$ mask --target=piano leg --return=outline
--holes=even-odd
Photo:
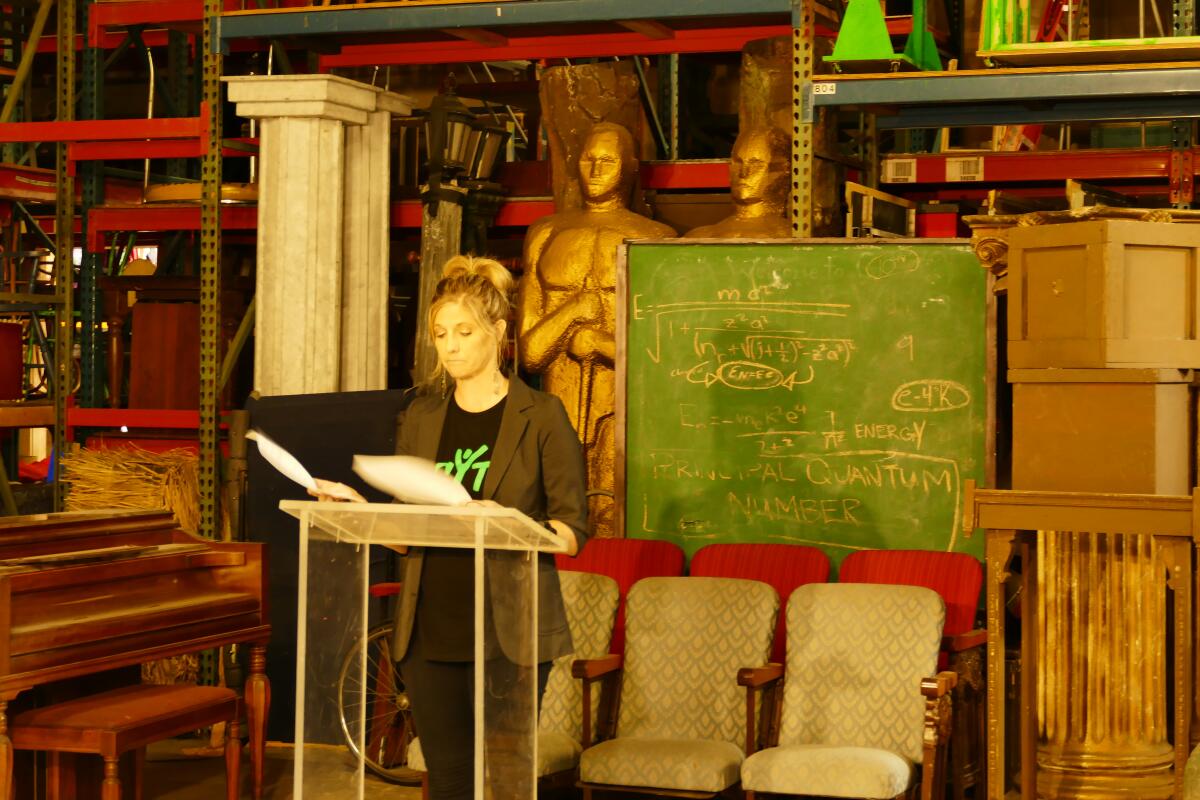
[[[104,779],[101,788],[101,800],[121,800],[121,785],[119,773],[119,759],[114,757],[110,759],[106,757],[104,764]]]
[[[270,685],[265,673],[265,644],[254,644],[250,646],[249,674],[244,691],[251,752],[254,800],[261,800],[262,794],[267,717],[270,704]]]

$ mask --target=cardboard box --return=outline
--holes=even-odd
[[[1008,364],[1015,368],[1101,368],[1105,367],[1200,368],[1200,281],[1200,225],[1156,223],[1127,220],[1097,220],[1085,222],[1014,228],[1009,233],[1009,265]]]
[[[1026,490],[1165,494],[1190,495],[1193,479],[1194,412],[1191,396],[1196,384],[1192,371],[1112,369],[1100,370],[1009,370],[1008,379],[1013,389],[1013,423],[1012,488]]]

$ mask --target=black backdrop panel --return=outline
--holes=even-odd
[[[404,392],[398,390],[281,396],[253,399],[247,403],[251,428],[259,429],[296,456],[314,476],[351,484],[372,502],[387,502],[391,498],[366,486],[350,469],[353,454],[389,454],[394,452],[396,418],[403,404]],[[268,738],[277,741],[291,741],[293,737],[295,695],[298,521],[277,508],[281,499],[310,499],[303,488],[281,475],[262,459],[254,445],[247,447],[247,486],[244,523],[247,539],[268,544],[268,591],[272,637],[267,649],[266,670],[272,689],[272,708],[268,722]],[[381,549],[372,555],[372,582],[394,579],[389,551]],[[371,624],[382,621],[386,612],[382,602],[373,602]]]

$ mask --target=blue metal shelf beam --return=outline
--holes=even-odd
[[[914,76],[830,77],[815,81],[810,96],[815,107],[849,107],[875,111],[879,127],[894,129],[950,126],[1131,119],[1167,119],[1200,117],[1200,64],[1181,66],[1124,69],[975,71]]]
[[[570,24],[574,25],[619,20],[654,20],[668,25],[670,21],[696,18],[725,19],[731,24],[744,25],[747,17],[755,15],[785,15],[791,19],[792,0],[693,0],[683,3],[672,0],[520,0],[516,2],[417,6],[337,6],[314,10],[232,13],[219,17],[219,40],[223,49],[232,39],[366,34],[376,35],[394,32],[464,28],[493,28],[520,25]]]

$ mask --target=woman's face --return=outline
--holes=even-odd
[[[505,321],[499,321],[494,328],[483,326],[467,306],[459,301],[451,301],[442,306],[433,317],[433,334],[435,346],[440,362],[448,374],[458,382],[482,375],[489,375],[497,366],[497,343],[504,330]]]

